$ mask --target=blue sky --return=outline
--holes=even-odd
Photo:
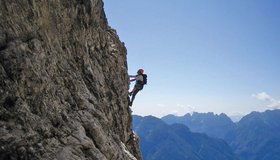
[[[129,73],[134,74],[139,68],[143,68],[148,76],[148,85],[137,95],[132,109],[134,114],[161,116],[171,113],[181,115],[191,111],[225,113],[230,115],[239,114],[246,114],[252,111],[261,111],[280,107],[280,69],[279,65],[280,55],[280,1],[276,0],[179,0],[172,1],[162,0],[143,0],[139,1],[127,0],[118,1],[110,0],[104,0],[104,6],[109,25],[117,30],[120,40],[124,42],[128,52],[127,56]]]

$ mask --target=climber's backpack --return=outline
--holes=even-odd
[[[143,85],[146,85],[147,83],[147,75],[146,74],[142,74],[143,78]]]

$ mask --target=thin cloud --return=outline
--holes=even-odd
[[[261,93],[251,95],[254,97],[260,100],[268,102],[268,107],[275,109],[280,108],[280,100],[277,100],[275,99],[265,92],[261,92]]]
[[[253,97],[254,97],[260,100],[272,101],[274,99],[272,97],[265,92],[260,92],[262,93],[254,94],[253,93]]]
[[[172,115],[179,116],[179,111],[177,110],[172,110],[171,113]]]
[[[156,106],[161,107],[166,107],[166,105],[164,104],[156,104]]]
[[[177,103],[170,106],[174,106],[171,108],[166,106],[168,105],[160,103],[159,103],[155,105],[160,108],[161,108],[161,115],[164,116],[170,114],[172,114],[178,116],[182,116],[186,114],[187,113],[191,113],[191,114],[195,111],[195,107],[190,105],[186,105],[179,103]]]
[[[186,105],[177,103],[176,106],[177,110],[179,114],[184,115],[187,113],[193,113],[195,111],[195,107],[190,105]]]

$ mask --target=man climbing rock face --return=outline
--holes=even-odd
[[[148,75],[144,74],[144,70],[143,69],[139,69],[137,72],[137,75],[130,75],[129,77],[134,79],[129,80],[131,81],[129,82],[136,81],[135,85],[132,91],[130,92],[129,93],[130,97],[131,95],[132,97],[129,103],[129,106],[132,106],[134,100],[136,95],[139,91],[143,89],[144,85],[147,84],[147,76]]]

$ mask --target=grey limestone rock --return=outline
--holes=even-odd
[[[29,160],[45,159],[68,160],[114,160],[141,159],[137,136],[131,131],[131,112],[127,101],[128,80],[126,54],[126,49],[124,45],[119,39],[115,30],[109,27],[104,13],[102,0],[0,0],[0,159],[10,160],[19,159]]]

